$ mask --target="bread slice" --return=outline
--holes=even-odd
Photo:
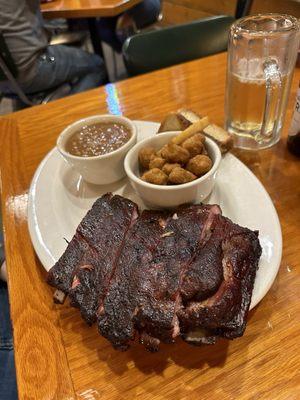
[[[161,124],[158,133],[170,131],[181,131],[183,132],[171,140],[177,144],[179,144],[196,133],[201,132],[208,137],[215,141],[219,146],[222,153],[225,153],[233,147],[233,138],[226,130],[214,124],[210,124],[207,117],[205,117],[189,109],[182,109],[175,112],[169,113],[165,118]]]
[[[198,122],[203,117],[191,110],[186,109],[182,109],[175,112],[169,113],[162,122],[158,131],[158,133],[170,131],[174,131],[179,130],[181,131],[184,130],[194,123]]]
[[[178,117],[177,113],[173,112],[167,115],[162,122],[157,133],[165,132],[170,131],[181,131],[182,129],[182,125],[180,120]]]
[[[230,150],[233,146],[233,138],[227,131],[220,127],[214,124],[209,124],[203,129],[203,133],[208,137],[215,141],[218,145],[219,146],[222,153],[225,153]]]
[[[190,125],[195,123],[199,121],[199,120],[203,118],[203,116],[191,110],[187,109],[181,109],[177,111],[177,115],[182,125],[182,128],[183,130],[190,126]]]

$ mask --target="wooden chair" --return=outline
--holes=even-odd
[[[228,32],[230,25],[236,20],[230,16],[214,16],[189,23],[165,28],[158,30],[135,35],[127,39],[123,46],[123,55],[125,64],[129,75],[136,75],[188,61],[221,52],[227,50]]]

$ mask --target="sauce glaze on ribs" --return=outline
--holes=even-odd
[[[96,321],[100,334],[110,341],[116,349],[126,350],[137,333],[145,347],[151,351],[157,351],[160,341],[171,344],[178,335],[191,344],[212,344],[219,337],[233,338],[243,335],[261,250],[257,233],[239,226],[222,216],[218,205],[198,205],[182,206],[172,212],[144,210],[140,216],[136,204],[120,196],[107,194],[97,200],[78,227],[64,254],[49,272],[48,283],[69,295],[72,305],[79,308],[84,319],[90,324]]]

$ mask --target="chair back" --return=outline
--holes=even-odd
[[[221,52],[227,50],[228,34],[229,28],[235,20],[232,16],[214,16],[189,23],[165,28],[159,30],[138,34],[127,39],[123,46],[123,54],[124,60],[127,70],[130,75],[136,75],[188,61]]]

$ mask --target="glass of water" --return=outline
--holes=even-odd
[[[293,16],[274,14],[247,16],[239,20],[232,25],[229,36],[227,81],[225,106],[226,128],[234,137],[236,147],[247,149],[260,149],[267,148],[278,142],[283,124],[293,71],[296,60],[300,37],[298,20]]]

